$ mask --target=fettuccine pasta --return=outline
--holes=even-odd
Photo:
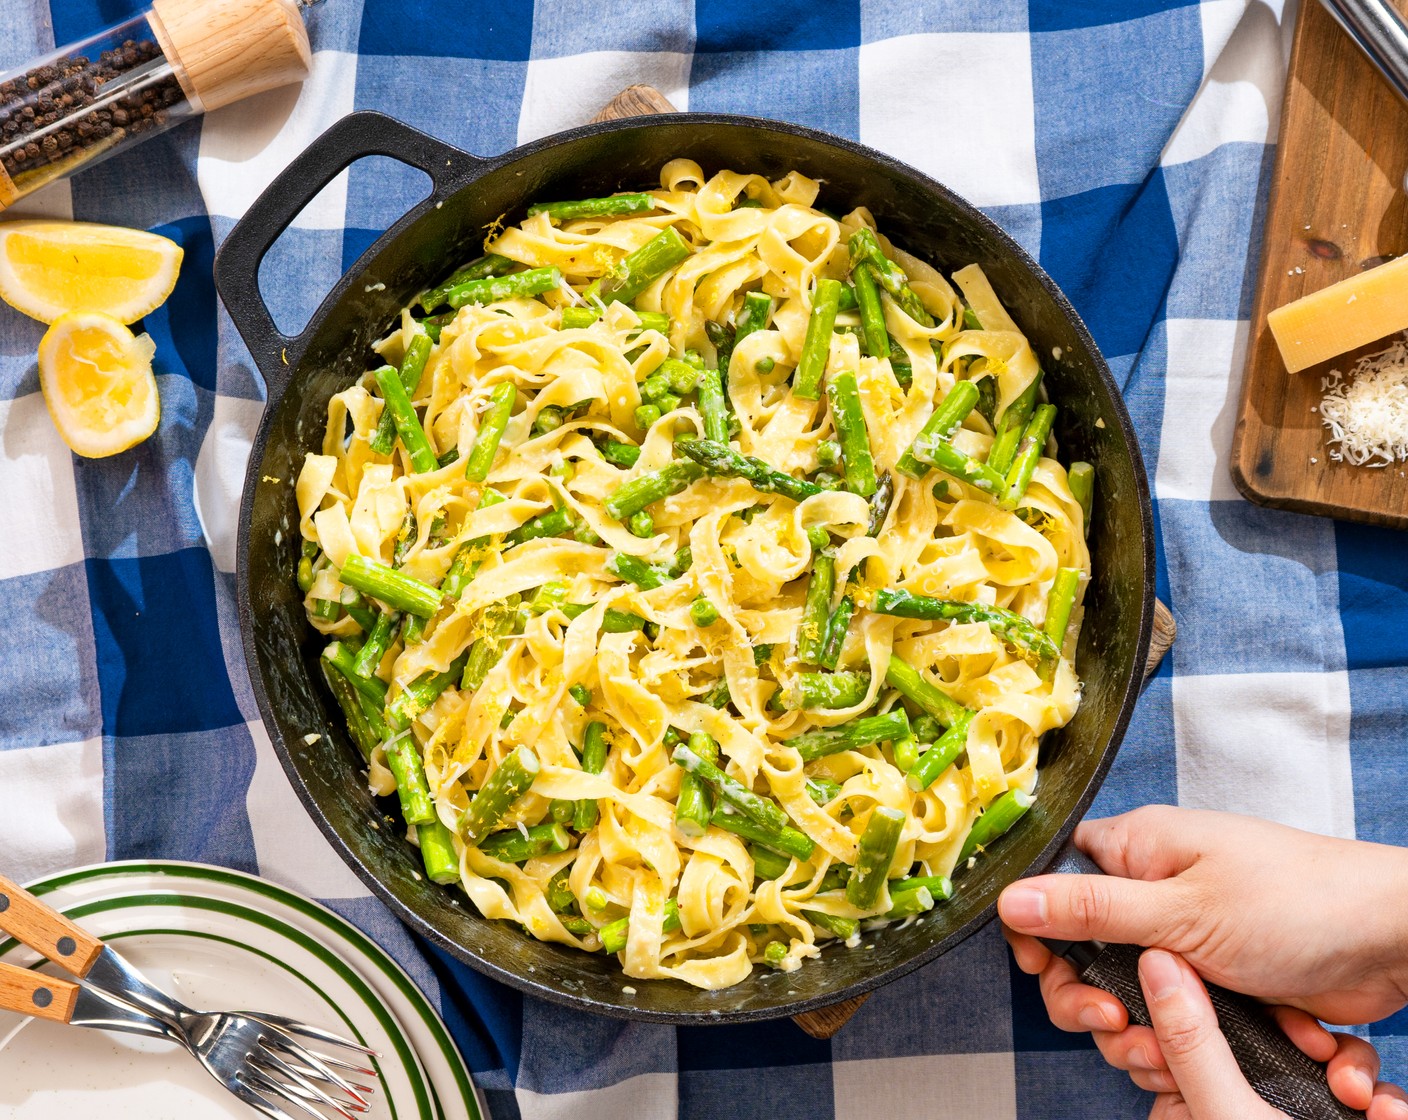
[[[296,485],[304,555],[298,571],[311,625],[329,640],[323,666],[378,795],[396,795],[431,878],[462,888],[483,916],[517,923],[532,937],[619,956],[625,976],[724,989],[760,965],[793,970],[829,939],[854,942],[865,924],[914,919],[949,896],[951,875],[1020,817],[1036,787],[1039,736],[1071,720],[1081,691],[1072,662],[1087,577],[1088,469],[1069,472],[1056,460],[1036,355],[975,263],[947,277],[888,243],[864,208],[837,218],[815,207],[820,184],[795,172],[777,181],[679,160],[664,166],[657,191],[541,207],[486,241],[486,255],[419,299],[375,349],[385,363],[332,397],[320,452],[308,455]]]

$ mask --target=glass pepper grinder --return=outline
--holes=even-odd
[[[257,93],[304,79],[311,65],[311,50],[300,10],[309,0],[156,0],[150,10],[0,76],[0,211],[51,181],[87,167],[181,121]]]

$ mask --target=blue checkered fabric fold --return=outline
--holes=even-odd
[[[155,341],[164,415],[155,437],[111,461],[73,458],[46,417],[33,359],[43,327],[0,307],[0,593],[9,611],[0,682],[0,867],[21,878],[97,860],[147,856],[211,861],[271,877],[322,899],[379,938],[438,1001],[498,1118],[975,1118],[1124,1120],[1145,1115],[1149,1098],[1104,1064],[1088,1038],[1050,1027],[1033,980],[1016,972],[994,927],[874,996],[832,1042],[814,1041],[790,1023],[688,1030],[628,1024],[549,1007],[487,980],[414,938],[371,898],[323,841],[291,793],[259,721],[242,659],[234,607],[235,524],[243,469],[262,407],[263,385],[212,288],[213,250],[267,182],[325,126],[353,109],[376,108],[475,153],[493,154],[587,120],[625,85],[651,83],[681,108],[754,114],[812,125],[875,146],[943,180],[994,217],[1040,260],[1081,311],[1124,387],[1157,496],[1159,595],[1174,608],[1180,641],[1148,688],[1095,812],[1160,801],[1246,811],[1330,834],[1407,842],[1403,699],[1408,687],[1408,567],[1400,534],[1251,507],[1236,494],[1226,471],[1291,20],[1280,0],[951,0],[900,5],[877,0],[613,0],[433,4],[425,0],[327,0],[309,13],[316,65],[309,82],[218,111],[29,199],[19,210],[152,228],[183,244],[187,260],[172,299],[143,322]],[[265,261],[261,286],[285,330],[301,326],[339,275],[425,189],[420,175],[386,159],[365,159],[318,196]],[[138,10],[134,0],[0,0],[0,69],[15,65]],[[1388,1076],[1408,1077],[1408,1014],[1372,1027]]]

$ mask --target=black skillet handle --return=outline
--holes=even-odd
[[[337,175],[361,157],[386,155],[425,172],[434,183],[431,198],[439,202],[464,175],[483,161],[381,113],[365,111],[345,115],[320,135],[269,184],[230,232],[215,257],[214,280],[225,306],[265,378],[270,402],[281,396],[291,370],[304,349],[306,332],[295,336],[284,335],[276,326],[259,290],[259,269],[264,256],[301,210]]]
[[[1327,1082],[1326,1067],[1305,1055],[1285,1035],[1262,1003],[1213,984],[1206,985],[1221,1027],[1245,1077],[1264,1100],[1298,1120],[1363,1120],[1364,1114],[1343,1105],[1332,1093]],[[1150,1019],[1136,970],[1142,947],[1126,945],[1106,945],[1099,942],[1046,942],[1048,947],[1074,964],[1084,982],[1113,994],[1125,1004],[1132,1022],[1148,1026]],[[1068,844],[1049,870],[1058,873],[1102,874],[1101,868],[1073,846]]]

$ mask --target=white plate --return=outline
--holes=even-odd
[[[481,1120],[486,1115],[460,1056],[439,1016],[403,970],[361,931],[319,904],[261,879],[217,867],[177,862],[134,861],[81,868],[29,884],[29,889],[110,943],[160,986],[196,1008],[253,1008],[279,1013],[356,1038],[378,1052],[379,1081],[368,1120]],[[55,1024],[0,1011],[0,1115],[15,1120],[154,1120],[242,1120],[258,1115],[225,1092],[185,1051],[171,1043]],[[30,966],[37,955],[11,941],[0,942],[0,960]]]

